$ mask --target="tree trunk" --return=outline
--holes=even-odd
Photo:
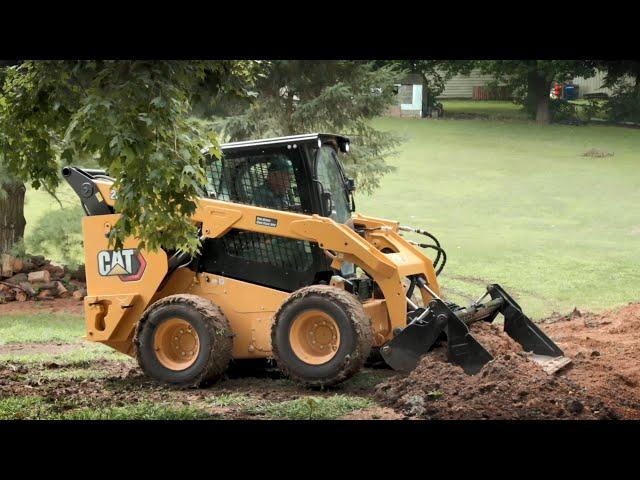
[[[0,195],[0,253],[8,252],[14,244],[23,238],[26,222],[24,215],[25,186],[22,182],[12,180],[0,187],[3,188],[5,195]]]
[[[549,124],[551,120],[551,115],[549,105],[549,97],[551,85],[551,81],[547,79],[544,75],[538,72],[531,72],[528,77],[528,93],[530,106],[534,109],[536,122],[540,124]]]
[[[536,122],[540,124],[549,124],[551,121],[551,117],[549,105],[549,93],[545,94],[540,94],[537,99],[536,108]]]

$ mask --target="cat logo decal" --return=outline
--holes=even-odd
[[[140,252],[136,249],[125,249],[121,250],[103,250],[98,253],[98,271],[101,276],[117,276],[123,281],[132,281],[139,280],[142,276],[146,267],[146,261]]]

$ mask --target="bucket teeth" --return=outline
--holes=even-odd
[[[558,357],[563,355],[562,350],[533,323],[522,311],[516,302],[497,283],[487,286],[487,291],[493,300],[481,305],[476,305],[454,312],[440,299],[432,300],[429,304],[427,313],[411,323],[381,348],[381,354],[388,365],[397,371],[409,372],[416,367],[421,357],[425,354],[441,339],[447,339],[447,356],[450,361],[461,366],[466,373],[475,374],[494,357],[472,336],[467,325],[480,319],[491,323],[499,312],[505,317],[504,329],[508,335],[523,346],[524,350],[539,355]]]
[[[503,302],[503,306],[499,309],[505,318],[504,325],[504,330],[509,336],[522,345],[524,351],[536,354],[554,357],[563,356],[563,351],[534,323],[523,313],[520,307],[504,290],[500,285],[493,284],[486,287],[493,300],[500,298]]]

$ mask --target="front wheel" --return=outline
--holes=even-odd
[[[315,285],[297,290],[285,301],[276,314],[272,330],[272,343],[273,353],[279,368],[290,377],[308,386],[331,386],[347,379],[359,371],[369,355],[373,342],[373,337],[371,323],[361,304],[354,295],[336,287],[321,285]]]
[[[220,309],[210,301],[199,296],[182,294],[169,296],[156,302],[147,309],[137,326],[134,342],[138,362],[142,370],[149,376],[159,381],[183,387],[198,387],[207,385],[215,381],[226,371],[232,355],[232,334],[228,321]]]

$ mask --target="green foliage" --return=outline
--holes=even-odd
[[[576,105],[568,101],[561,99],[549,99],[549,108],[554,122],[561,123],[572,123],[570,124],[580,123],[579,114]]]
[[[8,253],[14,257],[21,259],[25,259],[27,256],[26,247],[24,239],[20,239],[20,240],[14,243]]]
[[[427,397],[431,400],[436,400],[442,397],[445,394],[440,390],[432,390],[427,393]]]
[[[608,119],[615,122],[629,122],[640,123],[640,87],[635,85],[621,85],[616,88],[614,93],[608,100],[606,104],[605,111]]]
[[[78,205],[71,207],[65,207],[61,209],[56,209],[46,215],[44,215],[37,221],[25,243],[28,251],[37,252],[48,257],[54,255],[66,265],[73,269],[79,266],[78,260],[83,258],[83,252],[81,220],[84,214],[82,208]]]
[[[582,110],[581,116],[583,120],[587,121],[593,118],[602,118],[605,116],[607,101],[600,99],[595,98],[591,98],[582,103],[580,106]]]
[[[59,182],[58,172],[61,164],[96,162],[117,179],[115,186],[118,196],[116,207],[122,215],[110,237],[118,244],[130,234],[141,239],[141,245],[153,249],[163,246],[193,252],[199,248],[195,227],[189,220],[196,207],[195,200],[205,180],[201,150],[207,147],[214,156],[218,151],[217,137],[210,124],[192,118],[192,102],[201,90],[221,92],[227,89],[237,94],[244,81],[252,76],[252,62],[220,61],[28,61],[4,69],[4,82],[0,96],[0,160],[12,174],[31,181],[35,188],[42,186],[53,192]]]
[[[252,413],[264,415],[273,419],[314,420],[326,420],[335,419],[352,411],[369,407],[373,405],[370,400],[360,397],[356,397],[344,395],[334,395],[329,397],[318,397],[310,396],[284,402],[263,404],[249,409]]]
[[[8,169],[0,161],[0,200],[4,200],[6,198],[7,194],[6,190],[3,189],[4,185],[11,183],[13,179],[10,175]]]
[[[605,60],[603,61],[597,61],[597,67],[598,69],[606,72],[605,80],[602,86],[608,88],[615,89],[618,87],[630,84],[629,80],[634,80],[635,85],[640,85],[640,61],[636,60]]]
[[[256,96],[241,112],[218,122],[227,139],[236,140],[317,132],[329,132],[347,135],[352,141],[350,154],[343,158],[347,172],[357,180],[359,189],[369,193],[378,186],[380,177],[393,169],[385,162],[400,143],[400,137],[371,127],[369,120],[384,113],[394,101],[394,84],[402,71],[395,65],[376,66],[370,62],[338,60],[332,61],[277,60],[263,64],[254,86]]]

